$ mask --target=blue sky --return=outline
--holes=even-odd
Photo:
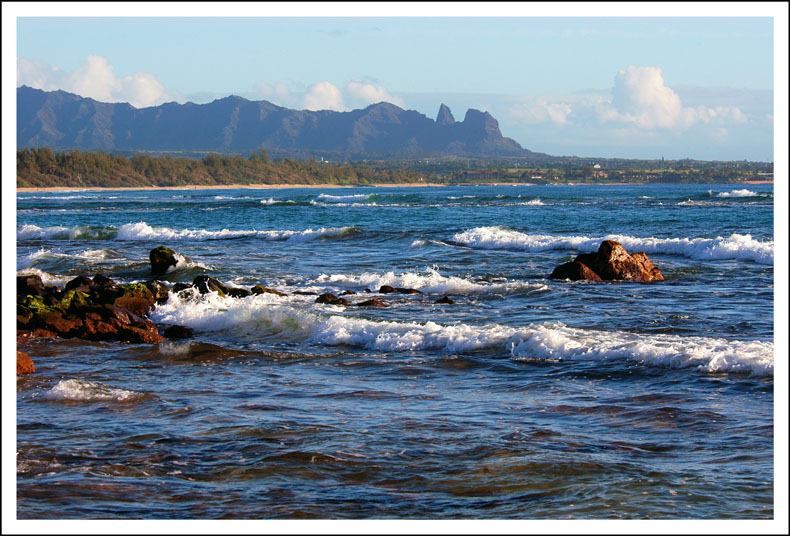
[[[611,17],[557,17],[569,12],[590,13],[639,13],[627,4],[476,5],[439,4],[420,11],[408,3],[385,7],[379,16],[349,17],[361,11],[352,5],[312,5],[229,4],[227,8],[193,3],[205,17],[151,17],[136,10],[91,10],[90,14],[145,15],[141,17],[87,17],[77,9],[57,12],[50,18],[27,16],[50,10],[32,9],[20,14],[16,27],[17,85],[66,90],[105,101],[127,101],[138,107],[170,101],[201,103],[232,94],[256,100],[265,99],[290,108],[349,110],[383,100],[435,117],[441,103],[447,103],[460,121],[468,108],[487,110],[498,119],[502,133],[530,149],[551,154],[636,158],[676,158],[773,160],[774,30],[770,8],[703,9],[734,17],[680,17],[694,12],[694,8],[667,4],[653,8],[663,16]],[[217,15],[247,13],[284,15],[275,17],[217,17]],[[157,10],[157,14],[171,15],[185,11],[181,6]],[[465,17],[424,17],[421,13],[459,14]],[[293,17],[312,13],[344,16]]]

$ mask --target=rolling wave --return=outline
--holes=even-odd
[[[362,233],[359,228],[349,227],[309,229],[301,231],[285,230],[230,230],[226,229],[215,231],[200,229],[174,229],[166,227],[155,227],[143,222],[125,224],[118,227],[112,226],[40,227],[28,224],[17,228],[17,240],[76,240],[80,239],[107,240],[126,240],[130,241],[141,240],[217,240],[250,237],[268,240],[277,240],[299,242],[306,242],[319,239],[341,239]]]
[[[647,253],[674,254],[702,260],[723,260],[727,259],[748,260],[761,264],[772,265],[774,260],[774,241],[760,241],[753,239],[750,234],[733,234],[728,237],[706,238],[643,238],[612,234],[600,237],[578,236],[562,236],[527,234],[499,226],[497,227],[479,227],[455,234],[452,239],[454,243],[481,249],[504,249],[530,251],[565,250],[596,251],[603,240],[614,240],[620,243],[629,251],[643,251]]]
[[[547,323],[516,327],[493,324],[478,326],[461,323],[444,325],[431,321],[423,323],[368,320],[351,316],[322,314],[278,302],[278,298],[266,295],[235,299],[209,293],[195,301],[183,301],[176,295],[171,295],[167,303],[157,307],[150,315],[155,322],[185,325],[198,331],[211,332],[233,330],[328,346],[344,345],[378,351],[437,351],[445,353],[458,353],[493,350],[516,360],[540,360],[625,361],[666,368],[691,368],[706,372],[740,372],[760,376],[772,376],[774,359],[773,343],[757,341],[735,341],[706,337],[684,337],[664,334],[648,335],[614,331],[599,331],[569,327],[561,323]]]

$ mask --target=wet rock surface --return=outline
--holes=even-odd
[[[601,281],[623,280],[628,281],[663,281],[664,278],[660,271],[650,260],[644,252],[629,254],[619,242],[607,240],[602,242],[597,252],[580,254],[573,261],[560,265],[550,274],[549,278],[558,279]]]

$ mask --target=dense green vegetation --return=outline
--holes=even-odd
[[[130,157],[104,153],[74,151],[55,153],[49,147],[17,150],[17,187],[127,187],[250,184],[322,184],[355,185],[405,183],[429,179],[421,172],[373,165],[327,163],[314,160],[299,161],[287,159],[277,162],[270,160],[263,149],[247,158],[212,154],[200,159],[161,157],[139,154]]]
[[[45,147],[17,150],[17,187],[128,187],[251,184],[315,184],[360,185],[427,182],[431,183],[464,184],[506,182],[539,184],[572,182],[579,183],[643,182],[648,183],[733,183],[754,180],[773,180],[773,164],[761,162],[725,162],[604,159],[594,160],[575,157],[558,157],[551,160],[477,159],[454,157],[415,160],[365,161],[354,163],[329,163],[313,159],[301,160],[286,158],[276,161],[269,158],[265,150],[261,149],[248,157],[209,154],[201,158],[194,158],[137,154],[130,157],[102,152],[55,152]]]

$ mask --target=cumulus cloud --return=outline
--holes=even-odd
[[[404,102],[401,98],[390,95],[386,89],[382,86],[375,86],[371,84],[367,84],[357,81],[350,81],[346,86],[346,92],[351,102],[364,106],[381,102],[388,102],[404,108]]]
[[[720,126],[747,123],[748,117],[739,107],[722,105],[710,106],[700,104],[685,106],[676,92],[666,85],[661,68],[630,66],[616,74],[611,94],[597,93],[578,95],[523,97],[509,109],[510,116],[521,124],[564,126],[585,124],[612,125],[645,130],[658,130],[679,131],[702,125]]]
[[[322,81],[314,84],[309,88],[303,99],[302,104],[304,109],[313,111],[320,110],[328,110],[341,111],[345,110],[345,106],[343,102],[343,96],[340,90],[334,85],[327,81]]]
[[[162,84],[152,74],[141,72],[119,78],[115,75],[114,70],[105,57],[89,55],[79,67],[71,72],[64,71],[55,66],[50,66],[44,62],[19,59],[17,63],[17,85],[25,85],[47,91],[62,90],[105,102],[127,102],[136,107],[144,107],[157,105],[172,99],[167,95]]]
[[[631,65],[616,75],[612,96],[611,107],[602,107],[601,118],[605,121],[614,121],[630,123],[643,128],[678,129],[685,129],[699,123],[721,123],[725,122],[742,123],[747,119],[739,108],[720,106],[713,108],[702,105],[694,107],[684,107],[677,93],[665,85],[661,68],[655,67],[640,67]]]

